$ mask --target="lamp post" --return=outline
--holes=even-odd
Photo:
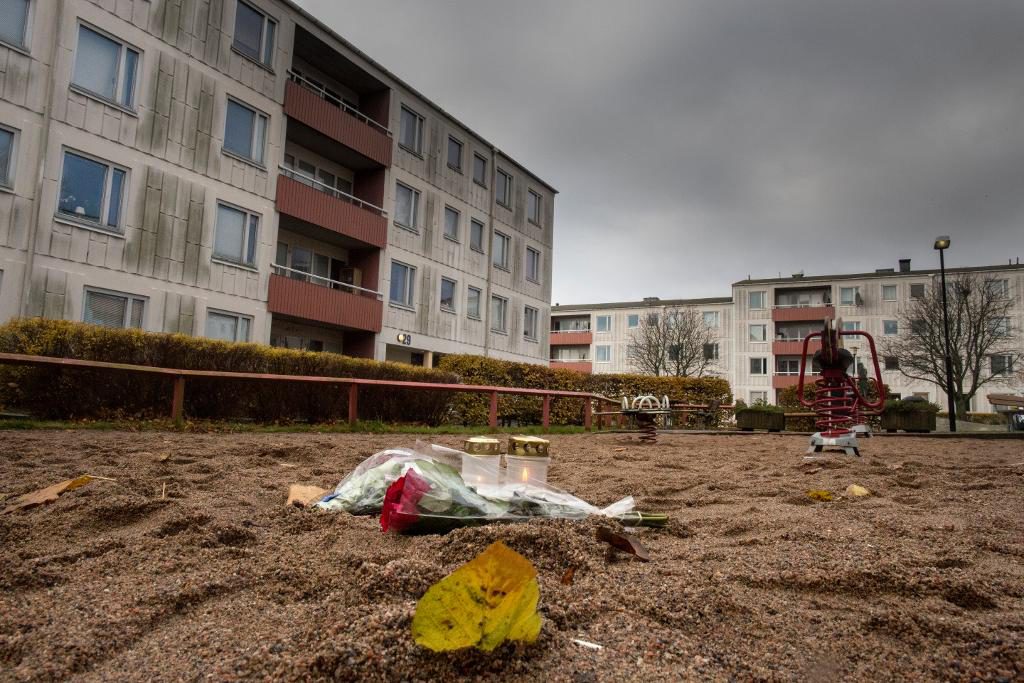
[[[952,368],[952,361],[951,354],[946,281],[944,263],[944,250],[950,247],[950,236],[939,236],[934,243],[934,249],[938,250],[940,255],[940,271],[942,291],[942,300],[945,341],[945,365],[949,428],[951,432],[956,432],[956,406],[953,393]]]

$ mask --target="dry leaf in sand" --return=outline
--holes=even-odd
[[[647,550],[639,540],[631,534],[615,532],[605,527],[599,527],[596,533],[598,540],[606,542],[615,548],[631,554],[640,560],[646,562],[650,560],[650,556]]]
[[[292,484],[289,488],[289,492],[286,506],[307,507],[324,496],[328,491],[319,487],[306,485]]]
[[[74,479],[64,481],[54,485],[25,494],[13,500],[11,504],[4,508],[3,514],[25,509],[49,503],[55,501],[62,493],[79,488],[95,480],[115,481],[109,478],[90,475],[83,475]]]

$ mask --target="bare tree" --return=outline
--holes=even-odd
[[[966,417],[972,399],[980,388],[990,383],[1004,383],[1012,381],[1015,370],[1019,367],[1022,355],[1018,332],[1010,315],[1013,303],[1008,294],[1005,280],[982,278],[969,274],[961,274],[947,281],[947,290],[952,368],[952,388],[947,386],[945,363],[945,336],[941,286],[931,287],[922,297],[914,299],[899,315],[899,335],[883,339],[882,348],[884,355],[896,359],[902,374],[909,378],[934,382],[946,393],[953,396],[958,416]]]
[[[700,312],[692,308],[674,308],[665,310],[662,315],[654,311],[641,315],[638,326],[634,332],[628,351],[629,361],[638,372],[655,375],[700,376],[708,373],[718,359],[715,331],[705,323]]]

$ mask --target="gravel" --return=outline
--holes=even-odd
[[[773,435],[734,437],[663,435],[654,447],[623,434],[553,436],[551,481],[602,507],[632,493],[643,509],[671,514],[668,528],[638,532],[652,558],[645,564],[596,540],[597,522],[545,521],[457,530],[446,536],[406,537],[380,533],[377,520],[284,507],[289,483],[333,487],[345,473],[377,449],[413,443],[411,435],[205,435],[62,431],[0,433],[0,498],[8,498],[85,473],[113,477],[65,494],[51,505],[0,517],[0,680],[95,679],[219,679],[432,681],[468,677],[492,680],[596,681],[706,679],[902,678],[1015,680],[1024,675],[1024,452],[1019,441],[873,438],[862,445],[863,457],[803,462],[805,438]],[[426,588],[499,538],[532,561],[538,568],[544,626],[536,644],[506,644],[493,653],[434,654],[417,647],[408,632],[416,602]],[[854,482],[874,492],[867,498],[844,497],[843,491]],[[805,494],[823,488],[838,496],[833,502],[813,502]],[[459,437],[439,437],[437,442],[456,447]],[[574,638],[602,645],[600,651],[579,645]]]

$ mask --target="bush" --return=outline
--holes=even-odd
[[[925,401],[910,401],[895,399],[890,399],[885,402],[884,413],[930,412],[933,413],[938,413],[940,409],[939,405]]]
[[[61,357],[181,369],[452,383],[456,380],[452,374],[400,364],[350,358],[335,354],[289,350],[251,343],[232,343],[190,336],[108,328],[61,320],[28,319],[10,322],[0,327],[0,352]],[[0,365],[0,404],[20,407],[41,418],[165,417],[169,412],[173,379],[127,372]],[[301,420],[321,422],[347,418],[348,391],[338,385],[210,378],[189,378],[186,384],[185,415],[202,419],[228,419],[249,418],[267,422]],[[360,419],[438,424],[448,416],[451,393],[360,387],[359,394]]]
[[[714,400],[724,403],[731,401],[731,391],[727,381],[719,378],[663,377],[626,374],[606,374],[592,375],[565,369],[554,369],[541,365],[511,362],[471,355],[447,355],[441,360],[440,369],[455,374],[464,384],[503,386],[596,393],[618,401],[624,396],[633,397],[643,394],[668,397],[674,402],[706,404]],[[504,419],[523,424],[536,424],[541,421],[542,398],[499,396],[499,415]],[[472,424],[486,421],[489,410],[489,397],[461,393],[453,401],[452,420],[457,423]],[[574,398],[553,398],[551,402],[550,424],[579,424],[582,420],[582,400]]]
[[[758,402],[750,406],[737,407],[735,411],[737,416],[744,413],[784,413],[785,409],[780,406],[770,405],[770,404]]]

